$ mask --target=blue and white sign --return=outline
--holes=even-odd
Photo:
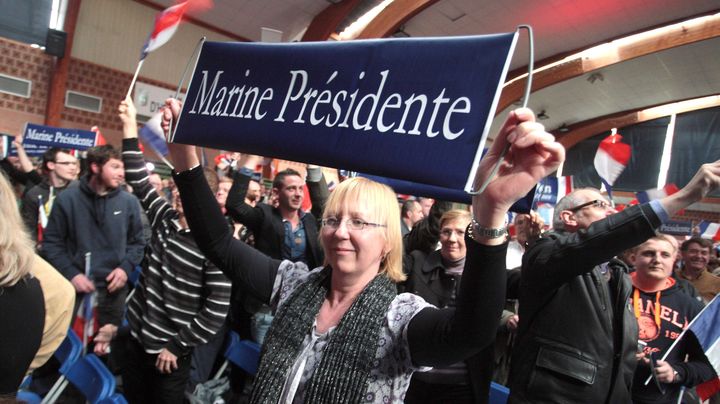
[[[470,205],[472,202],[472,195],[459,189],[451,189],[406,181],[375,176],[359,173],[358,175],[389,186],[397,193],[426,197],[452,202],[462,203]],[[533,188],[527,195],[511,206],[510,211],[518,213],[527,213],[530,211],[536,190]]]
[[[55,147],[66,149],[85,150],[96,145],[96,133],[89,130],[63,128],[27,123],[24,131],[23,144],[27,154],[31,156],[36,155],[42,155],[48,148]]]
[[[692,235],[693,227],[692,221],[676,221],[672,220],[661,225],[658,231],[665,234],[685,236]]]
[[[556,205],[559,200],[573,191],[573,176],[563,176],[561,177],[546,177],[540,180],[536,188],[533,204],[533,206],[544,204]]]
[[[172,141],[311,163],[460,190],[471,187],[516,41],[516,32],[486,36],[391,39],[338,42],[285,43],[279,44],[206,42],[202,47]]]

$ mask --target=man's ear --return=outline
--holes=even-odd
[[[636,251],[632,253],[631,253],[629,257],[630,263],[634,266],[635,266],[637,251]]]
[[[91,163],[88,168],[93,175],[96,175],[100,173],[101,167],[101,166],[96,163]]]
[[[574,228],[577,227],[577,221],[574,213],[568,210],[564,210],[560,212],[560,217],[566,227]]]

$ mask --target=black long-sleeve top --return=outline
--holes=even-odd
[[[507,245],[493,246],[481,245],[467,238],[468,249],[463,280],[457,300],[457,307],[450,309],[425,308],[409,322],[407,336],[413,362],[419,366],[445,366],[459,361],[475,353],[493,341],[505,298],[505,260]],[[241,282],[247,290],[265,302],[269,302],[280,261],[269,257],[233,238],[224,218],[199,168],[195,168],[174,175],[188,223],[202,252],[234,282]]]

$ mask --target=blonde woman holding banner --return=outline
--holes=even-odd
[[[467,257],[462,286],[456,309],[439,310],[412,294],[396,294],[395,283],[404,280],[401,264],[402,251],[399,210],[394,192],[384,185],[362,178],[353,178],[342,183],[333,191],[324,211],[320,236],[326,259],[323,267],[308,269],[304,264],[273,260],[232,237],[204,179],[194,146],[170,144],[175,171],[174,175],[190,226],[201,249],[228,277],[270,304],[277,314],[265,341],[251,399],[253,403],[345,403],[402,401],[413,372],[457,362],[476,353],[493,340],[504,297],[506,244],[504,235],[505,217],[508,208],[531,189],[537,181],[553,171],[564,159],[564,149],[535,119],[530,109],[520,109],[512,112],[479,169],[476,184],[482,183],[506,144],[512,145],[507,159],[484,193],[473,197],[473,220],[466,231]],[[168,100],[163,122],[165,131],[179,113],[180,105],[176,100]]]

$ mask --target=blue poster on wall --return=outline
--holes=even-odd
[[[392,39],[280,44],[206,42],[202,46],[172,141],[311,163],[459,190],[470,188],[484,146],[517,37],[516,32],[484,36]]]

